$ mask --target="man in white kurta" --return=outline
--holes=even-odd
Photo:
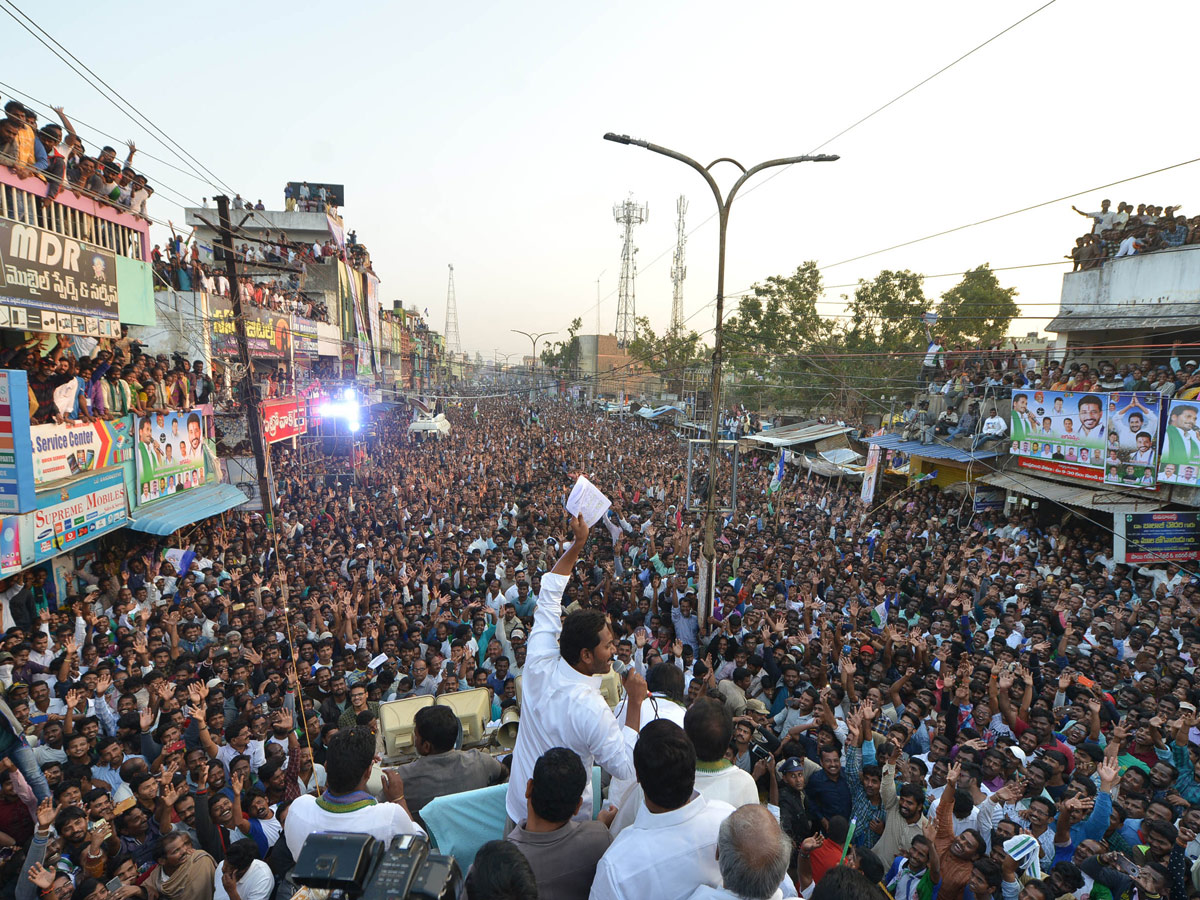
[[[602,676],[609,671],[616,641],[607,623],[596,630],[594,647],[581,649],[577,661],[568,664],[559,647],[564,627],[561,615],[563,593],[588,535],[588,527],[579,515],[572,522],[574,540],[550,572],[543,576],[522,676],[522,712],[506,799],[507,818],[515,825],[527,818],[526,786],[537,760],[552,747],[565,747],[578,753],[588,773],[597,762],[616,779],[635,779],[632,752],[640,727],[642,702],[647,696],[645,680],[634,671],[626,676],[624,686],[630,700],[623,726],[613,715],[600,691]],[[584,790],[577,820],[592,819],[592,793],[590,783]],[[581,621],[596,621],[595,610],[579,610],[571,614]]]

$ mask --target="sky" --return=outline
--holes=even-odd
[[[462,348],[484,356],[528,352],[529,341],[508,329],[564,334],[577,315],[585,333],[614,330],[621,241],[612,206],[628,197],[649,205],[649,220],[635,230],[639,267],[635,308],[660,334],[669,324],[676,198],[689,198],[684,316],[704,336],[713,329],[717,242],[714,198],[699,175],[676,161],[602,140],[604,132],[626,133],[683,152],[703,162],[730,156],[746,164],[815,151],[840,154],[840,162],[800,165],[750,181],[732,206],[728,235],[726,295],[816,259],[829,286],[822,314],[845,315],[842,296],[883,269],[909,269],[929,276],[925,293],[936,298],[969,269],[1058,263],[1088,225],[1069,208],[1098,209],[1101,198],[1172,205],[1200,214],[1200,162],[1103,190],[1090,189],[1198,157],[1200,120],[1188,113],[1186,67],[1200,22],[1200,3],[1174,0],[1134,7],[1111,0],[1059,0],[840,138],[829,139],[1046,2],[764,2],[456,3],[251,4],[217,0],[200,7],[156,6],[152,15],[120,16],[118,31],[96,28],[93,5],[71,0],[47,8],[19,0],[18,5],[212,173],[243,196],[280,209],[285,181],[342,182],[346,192],[345,222],[371,250],[384,301],[428,308],[433,328],[444,328],[447,264],[453,263]],[[145,154],[136,162],[158,188],[150,215],[181,222],[179,206],[219,192],[155,139],[6,16],[0,16],[6,52],[0,95],[65,106],[89,148],[131,136]],[[1000,272],[1001,284],[1016,287],[1023,314],[1011,333],[1037,331],[1055,314],[1065,264]],[[1083,196],[853,262],[848,258],[1081,191]],[[737,171],[723,164],[714,171],[726,189]]]

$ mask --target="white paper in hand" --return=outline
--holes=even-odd
[[[611,506],[611,501],[593,484],[586,477],[581,475],[572,489],[566,503],[566,509],[572,516],[582,514],[585,522],[589,528],[599,521]]]

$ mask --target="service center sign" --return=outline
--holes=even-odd
[[[41,562],[92,539],[102,533],[123,526],[127,519],[126,496],[123,473],[119,468],[90,476],[68,484],[61,489],[38,494],[36,510],[31,515],[35,562]]]
[[[264,437],[270,443],[292,438],[307,432],[307,424],[305,410],[298,398],[293,397],[276,400],[263,401],[260,406],[263,422]]]
[[[79,475],[83,473],[118,465],[132,458],[133,443],[130,417],[125,417],[111,421],[104,421],[40,425],[30,427],[35,485],[42,485]]]

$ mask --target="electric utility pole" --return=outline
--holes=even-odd
[[[238,271],[228,198],[224,196],[214,197],[217,204],[219,220],[219,240],[229,281],[233,320],[238,350],[239,365],[245,373],[241,379],[242,395],[248,419],[248,430],[258,470],[258,478],[264,517],[269,530],[274,531],[273,513],[274,507],[273,477],[270,466],[270,456],[263,435],[259,396],[253,378],[253,371],[238,281]]]

